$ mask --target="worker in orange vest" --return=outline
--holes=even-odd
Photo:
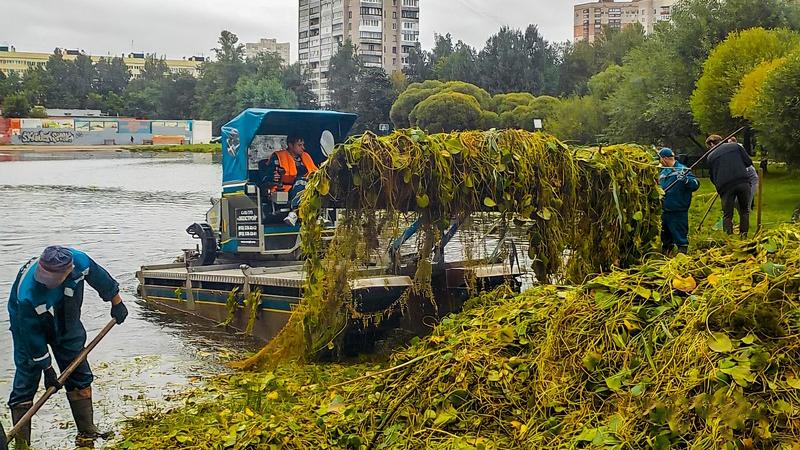
[[[283,221],[288,225],[295,226],[298,219],[296,212],[300,201],[300,195],[305,188],[309,176],[318,170],[317,166],[309,154],[305,152],[304,139],[298,135],[287,136],[287,148],[276,152],[271,156],[264,172],[268,176],[272,174],[271,180],[267,180],[271,186],[272,191],[282,190],[289,193],[291,211]]]

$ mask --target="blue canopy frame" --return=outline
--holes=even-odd
[[[320,138],[325,130],[332,132],[336,144],[344,142],[357,118],[355,114],[327,111],[264,109],[252,108],[244,111],[222,128],[222,141],[223,193],[232,193],[243,191],[249,179],[248,160],[248,150],[255,136],[260,135],[282,135],[297,134],[305,139],[306,149],[318,165],[327,159],[320,147]]]

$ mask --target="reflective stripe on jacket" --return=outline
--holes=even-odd
[[[80,321],[80,311],[83,301],[84,281],[93,287],[104,301],[109,301],[119,293],[119,285],[104,268],[97,264],[86,254],[74,249],[69,249],[73,256],[73,270],[61,285],[53,289],[49,289],[35,280],[34,275],[38,260],[32,260],[21,269],[12,287],[8,305],[9,316],[15,340],[14,345],[19,347],[27,362],[33,366],[44,369],[51,365],[51,361],[48,344],[83,336],[85,339],[85,331]],[[21,337],[18,342],[15,337]]]

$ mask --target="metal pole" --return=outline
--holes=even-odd
[[[758,186],[758,192],[757,215],[757,222],[756,233],[759,233],[761,231],[762,223],[762,218],[763,196],[763,185],[765,181],[765,173],[763,169],[761,169],[761,175]]]
[[[738,134],[745,129],[745,127],[741,127],[724,139],[719,143],[710,149],[687,170],[692,171],[695,167],[705,160],[712,152],[722,145],[729,142],[728,141],[732,138]],[[676,180],[663,190],[667,192],[673,188],[680,180]]]
[[[59,384],[63,385],[69,377],[77,368],[81,363],[85,361],[89,354],[110,331],[116,324],[116,320],[112,319],[90,343],[79,354],[65,370],[61,374],[58,379]],[[50,387],[45,392],[8,433],[6,437],[9,442],[14,439],[16,435],[23,426],[28,423],[31,419],[51,396],[57,391],[54,387]]]
[[[714,205],[719,197],[719,193],[715,193],[702,219],[697,228],[698,233],[700,231],[705,221],[709,215]]]

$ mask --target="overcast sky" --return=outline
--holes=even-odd
[[[195,55],[209,55],[221,30],[227,29],[237,34],[242,42],[251,42],[263,37],[274,37],[292,44],[292,59],[296,59],[298,8],[298,0],[2,0],[2,25],[0,29],[0,43],[12,44],[19,51],[37,51],[52,52],[54,48],[77,48],[96,55],[119,54],[139,51],[177,58]],[[434,33],[449,33],[473,46],[482,47],[488,37],[504,25],[522,29],[531,23],[537,24],[547,40],[562,41],[572,38],[572,7],[576,0],[420,0],[421,14],[421,39],[424,48],[431,48]]]

